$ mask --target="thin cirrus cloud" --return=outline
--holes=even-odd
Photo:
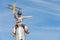
[[[60,10],[60,6],[50,2],[42,1],[37,1],[39,2],[35,1],[35,3],[39,3],[40,5],[40,3],[44,5],[45,6],[46,4],[46,6],[51,8],[52,9]],[[42,5],[41,4],[41,6],[42,6]]]
[[[57,11],[60,11],[60,6],[53,3],[44,1],[42,0],[43,1],[37,0],[33,1],[35,0],[28,0],[31,1],[40,5],[40,4],[43,4],[41,6],[47,7],[48,8],[53,9]]]
[[[60,16],[60,14],[59,13],[51,12],[47,11],[47,10],[35,8],[27,6],[25,6],[24,9],[26,9],[28,12],[30,8],[31,11],[37,11],[41,12],[48,14],[50,14],[56,16]],[[43,11],[44,11],[45,12],[43,12]],[[38,13],[37,12],[37,14],[38,14]]]
[[[39,2],[39,3],[37,2],[38,4],[42,3],[41,7],[45,9],[42,9],[40,8],[40,5],[38,5],[39,6],[39,8],[38,7],[33,8],[33,7],[29,7],[28,5],[23,5],[26,6],[24,8],[26,7],[28,10],[30,9],[30,10],[32,10],[32,11],[40,11],[40,12],[43,12],[44,11],[44,13],[51,14],[56,16],[60,16],[60,6],[59,5],[56,5],[54,3],[49,3],[49,2],[41,1],[41,2]],[[28,8],[30,8],[28,9]],[[29,0],[30,1],[30,0]],[[44,7],[45,7],[45,8]]]

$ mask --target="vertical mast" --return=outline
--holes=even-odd
[[[12,8],[12,12],[15,13],[16,11],[16,4],[14,4]]]

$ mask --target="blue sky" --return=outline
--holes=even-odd
[[[60,40],[60,0],[0,0],[0,40],[14,40],[14,38],[12,36],[12,32],[11,32],[14,25],[15,25],[15,21],[11,10],[10,11],[7,7],[8,4],[12,4],[16,3],[17,7],[23,8],[22,9],[23,16],[25,16],[30,15],[34,17],[30,19],[26,19],[22,21],[24,22],[21,22],[25,24],[28,26],[31,33],[28,35],[26,35],[26,40]]]

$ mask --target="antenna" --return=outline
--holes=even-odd
[[[13,5],[10,4],[9,3],[7,8],[13,10],[14,6],[15,5],[16,6],[16,4]],[[18,7],[15,7],[15,11],[21,10],[22,9]]]

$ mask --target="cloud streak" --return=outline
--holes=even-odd
[[[59,10],[60,12],[60,6],[53,3],[44,1],[42,0],[43,1],[39,0],[34,0],[36,1],[32,0],[28,0],[38,4],[43,4],[41,6],[47,7],[49,9],[44,9],[42,10],[47,10],[47,11],[51,9],[51,10],[55,10],[55,11],[59,12],[59,15],[60,13]]]
[[[60,16],[60,14],[52,12],[51,12],[41,9],[29,7],[27,7],[27,11],[29,9],[33,11],[37,11],[41,12],[52,15],[56,16]]]

